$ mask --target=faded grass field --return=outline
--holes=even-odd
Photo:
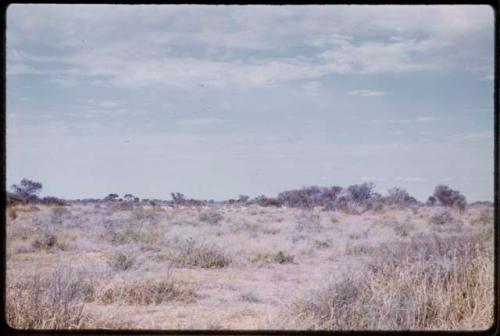
[[[440,207],[386,208],[357,215],[331,211],[252,206],[168,207],[135,205],[125,206],[110,202],[93,205],[50,206],[42,205],[9,207],[6,214],[7,232],[7,321],[14,328],[159,329],[281,329],[374,330],[386,329],[451,330],[485,330],[493,323],[493,206],[471,205],[463,212]]]

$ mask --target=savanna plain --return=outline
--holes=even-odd
[[[462,208],[420,204],[408,206],[390,205],[359,211],[345,211],[320,207],[301,208],[281,206],[263,206],[253,203],[188,205],[109,201],[94,203],[71,202],[65,205],[21,204],[9,206],[6,212],[6,319],[11,327],[23,329],[220,329],[407,330],[485,330],[493,324],[494,246],[494,212],[492,203],[474,203]]]

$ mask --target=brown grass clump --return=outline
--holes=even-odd
[[[43,279],[38,272],[28,278],[18,279],[8,282],[6,296],[6,320],[11,327],[18,329],[70,329],[81,328],[88,316],[84,310],[82,301],[93,296],[93,287],[91,283],[82,279],[78,280],[70,270],[60,266],[53,273],[51,279]]]
[[[127,253],[123,251],[117,251],[112,254],[112,255],[108,257],[107,263],[115,272],[124,271],[131,269],[134,264],[136,259],[134,255]]]
[[[14,207],[8,207],[7,210],[7,216],[10,220],[14,220],[18,217],[16,208]]]
[[[171,255],[171,260],[183,266],[195,266],[203,268],[222,268],[228,266],[231,262],[231,258],[227,256],[224,252],[215,246],[213,246],[198,244],[192,239],[187,239],[187,240],[176,243],[176,251]]]
[[[190,289],[180,287],[173,281],[169,279],[158,280],[148,279],[136,279],[138,280],[117,281],[102,289],[98,295],[99,301],[104,304],[111,304],[117,302],[122,302],[129,305],[137,304],[142,305],[159,304],[175,300],[179,301],[192,302],[196,296],[194,292]]]
[[[473,237],[420,237],[408,243],[400,243],[395,246],[385,245],[380,248],[380,252],[368,266],[368,270],[363,276],[346,278],[293,303],[291,310],[284,314],[291,322],[286,326],[301,329],[354,330],[417,330],[488,329],[493,321],[493,273],[492,250],[484,246],[484,237],[477,235]]]
[[[263,262],[268,263],[279,263],[277,264],[293,263],[294,261],[294,256],[292,255],[286,254],[282,251],[278,251],[278,252],[273,254],[269,253],[258,253],[251,257],[249,260],[253,263]]]

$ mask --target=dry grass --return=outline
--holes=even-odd
[[[51,278],[45,279],[41,277],[40,273],[36,273],[30,277],[9,282],[7,288],[6,313],[6,319],[10,326],[17,329],[72,329],[81,328],[88,316],[84,310],[84,304],[81,302],[88,297],[93,295],[93,289],[92,285],[84,280],[78,278],[68,269],[61,267],[54,271]]]
[[[295,302],[290,310],[283,313],[280,318],[285,315],[288,327],[304,329],[351,330],[436,330],[488,329],[493,321],[493,261],[492,250],[484,247],[484,236],[477,235],[473,237],[450,237],[446,238],[424,236],[407,243],[400,243],[395,246],[382,245],[375,259],[368,266],[368,271],[361,276],[346,278]]]
[[[9,325],[23,329],[100,328],[125,329],[201,329],[205,328],[238,329],[270,328],[275,329],[441,329],[450,330],[487,328],[491,322],[493,298],[492,288],[493,280],[493,207],[485,205],[469,206],[464,213],[433,207],[387,209],[356,214],[320,209],[265,208],[255,205],[244,206],[170,207],[113,204],[73,205],[63,207],[42,205],[36,208],[20,204],[6,213],[7,249],[7,309]]]

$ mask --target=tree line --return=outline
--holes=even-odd
[[[388,190],[385,196],[374,191],[376,185],[371,182],[351,185],[346,188],[339,186],[324,187],[312,186],[280,192],[277,197],[269,197],[262,195],[252,199],[245,195],[240,195],[238,199],[231,199],[219,202],[208,200],[187,199],[181,192],[171,193],[172,200],[168,201],[156,199],[141,199],[130,193],[125,194],[121,197],[115,193],[111,193],[100,199],[93,199],[73,200],[77,202],[89,203],[106,202],[147,203],[154,205],[165,203],[175,205],[185,205],[189,206],[206,205],[215,203],[226,204],[257,204],[261,206],[289,207],[310,209],[316,207],[322,207],[329,210],[342,210],[350,212],[379,209],[385,206],[400,207],[423,205],[405,190],[401,188],[395,187]],[[18,202],[27,203],[55,204],[62,205],[67,204],[66,200],[51,196],[41,198],[37,196],[42,188],[42,183],[26,179],[22,179],[20,183],[11,185],[12,193],[7,193],[7,199],[10,204]],[[467,205],[466,197],[459,192],[445,185],[439,185],[434,188],[434,193],[426,200],[425,205],[432,206],[446,206],[464,210]]]

